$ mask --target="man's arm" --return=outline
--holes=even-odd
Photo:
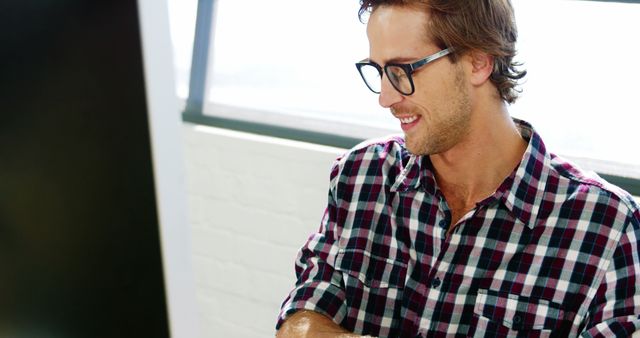
[[[585,329],[579,336],[584,337],[632,337],[640,336],[640,213],[636,212],[633,218],[619,242],[611,260],[611,263],[597,292],[589,314],[589,321]]]
[[[307,338],[344,338],[367,337],[371,336],[362,336],[351,333],[335,323],[329,318],[319,313],[312,311],[298,311],[286,320],[276,334],[277,338]]]

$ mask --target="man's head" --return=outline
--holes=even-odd
[[[497,89],[502,100],[508,103],[514,103],[518,96],[517,82],[526,75],[526,71],[522,71],[518,69],[520,65],[513,60],[516,54],[517,29],[514,16],[513,8],[509,0],[361,0],[359,15],[362,21],[364,13],[369,13],[381,6],[401,6],[429,12],[429,19],[424,28],[424,36],[426,41],[431,41],[442,49],[450,48],[456,51],[448,56],[455,62],[460,56],[469,51],[477,51],[485,53],[493,57],[493,70],[489,79]]]
[[[509,0],[420,1],[384,0],[361,0],[361,16],[366,12],[370,13],[367,26],[370,50],[369,58],[357,64],[361,73],[371,89],[379,93],[379,105],[390,109],[393,115],[400,120],[408,150],[414,154],[430,155],[443,153],[468,140],[473,130],[479,130],[487,120],[484,112],[502,108],[502,101],[513,102],[516,98],[515,82],[525,74],[516,70],[512,61],[516,34]],[[483,16],[476,13],[483,6]],[[430,61],[420,66],[425,60]]]

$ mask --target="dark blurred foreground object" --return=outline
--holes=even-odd
[[[136,0],[91,1],[77,0],[11,0],[0,3],[0,320],[0,337],[168,337],[168,329],[148,127]]]

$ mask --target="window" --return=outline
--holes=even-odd
[[[636,32],[640,31],[640,4],[618,3],[591,1],[564,1],[552,0],[534,1],[520,0],[515,2],[517,20],[520,32],[518,50],[529,72],[521,100],[512,107],[512,113],[532,122],[543,136],[550,149],[563,154],[586,158],[594,158],[639,166],[640,160],[637,149],[639,142],[636,122],[640,113],[640,105],[635,97],[640,93],[640,44],[636,43]]]
[[[207,93],[209,102],[269,111],[278,114],[330,120],[331,122],[395,129],[395,122],[386,111],[378,106],[376,96],[363,86],[362,80],[357,73],[354,63],[368,55],[368,44],[365,33],[365,26],[357,19],[358,1],[326,0],[320,5],[315,1],[302,0],[252,1],[217,0],[217,18],[212,56],[213,66],[209,74],[211,85]],[[214,108],[205,113],[215,113]]]
[[[363,138],[377,136],[400,131],[397,122],[377,104],[377,96],[369,92],[358,75],[353,63],[369,55],[365,32],[366,26],[357,20],[359,1],[326,0],[321,3],[306,0],[248,1],[216,0],[204,114],[209,115]],[[613,2],[566,0],[513,0],[520,34],[518,47],[519,57],[529,72],[522,87],[524,91],[520,100],[510,108],[513,115],[532,122],[552,151],[578,160],[600,172],[640,178],[640,157],[637,150],[639,142],[636,133],[640,105],[636,97],[640,91],[640,44],[636,43],[636,32],[640,31],[640,1]],[[186,96],[187,44],[179,41],[179,37],[190,38],[184,31],[175,41],[180,96]],[[195,0],[183,1],[172,0],[171,14],[178,17],[195,12]],[[189,9],[178,10],[178,5]]]

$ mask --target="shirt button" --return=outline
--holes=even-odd
[[[521,323],[522,319],[523,318],[519,315],[515,315],[513,319],[513,321],[516,325],[517,324]]]
[[[434,288],[438,288],[441,284],[441,280],[437,277],[432,281],[432,287]]]
[[[439,224],[440,227],[445,228],[447,227],[448,223],[445,219],[444,219],[440,221]]]

